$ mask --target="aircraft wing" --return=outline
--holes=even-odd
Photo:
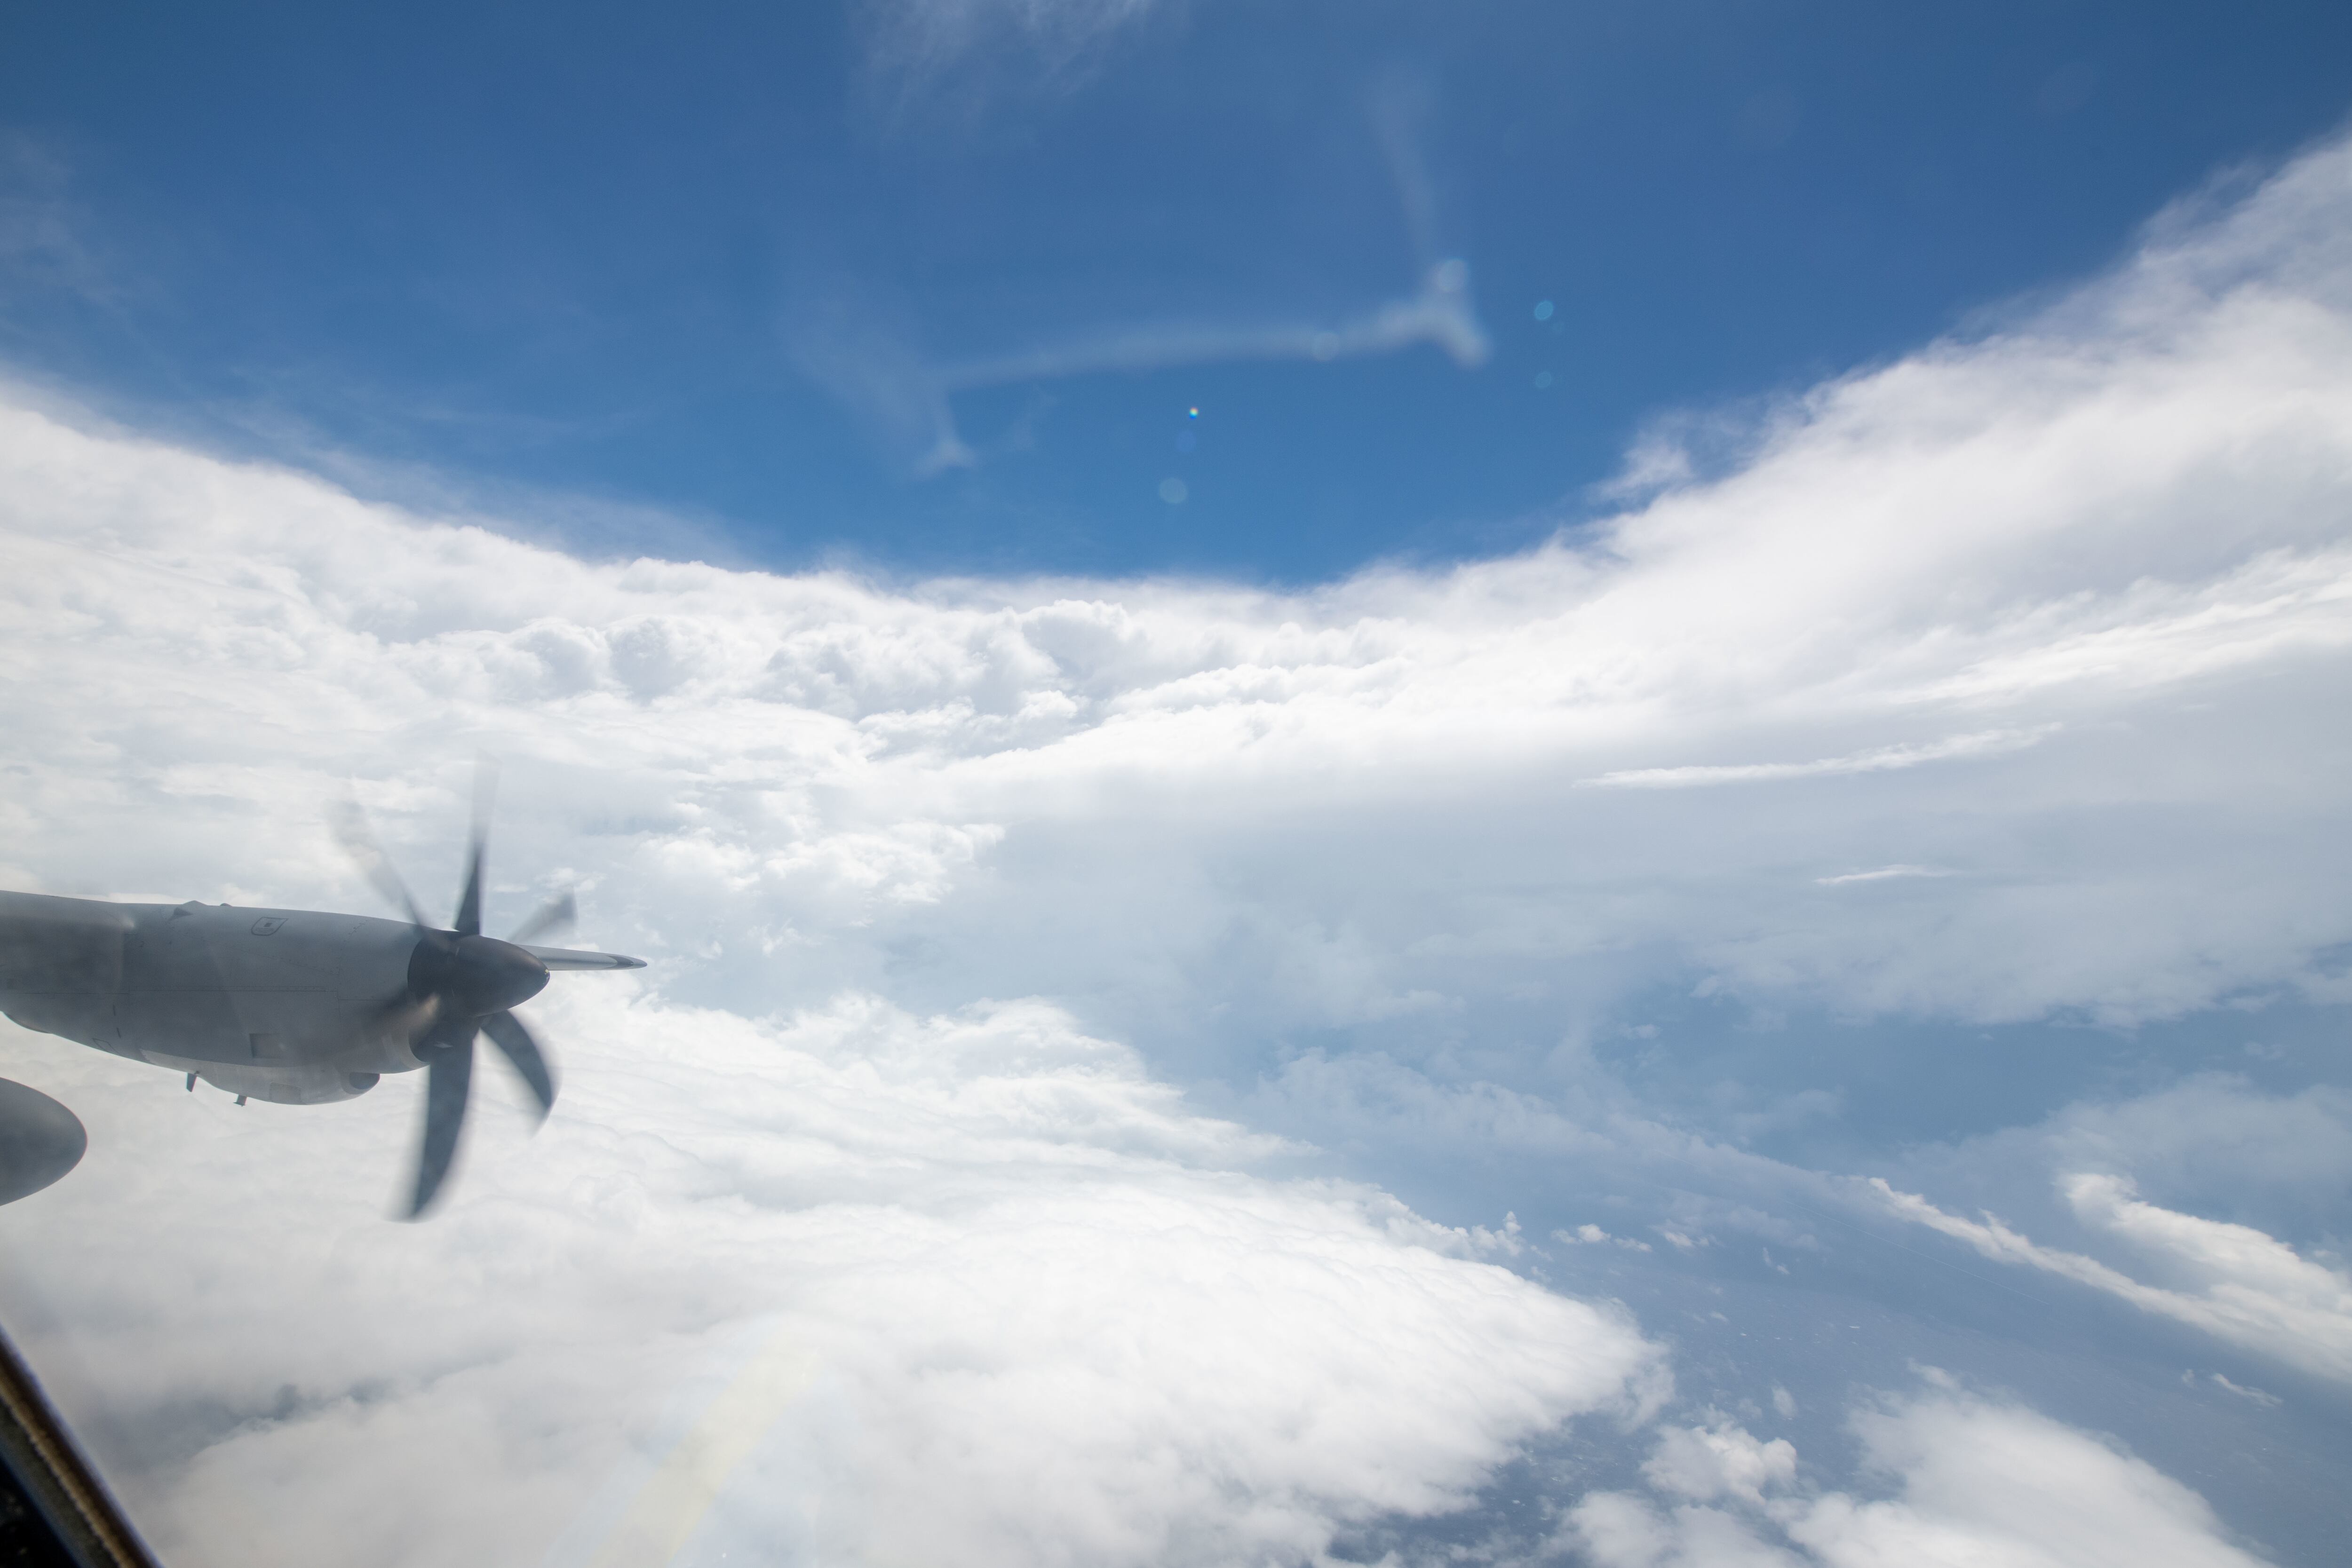
[[[131,908],[90,900],[0,891],[0,988],[30,991],[108,991],[121,983],[124,938],[134,924]]]

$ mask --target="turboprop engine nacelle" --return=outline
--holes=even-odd
[[[320,1068],[291,1070],[282,1067],[255,1067],[207,1064],[195,1068],[195,1076],[218,1090],[249,1099],[281,1104],[319,1104],[354,1098],[376,1087],[379,1074]]]

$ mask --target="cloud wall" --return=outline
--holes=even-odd
[[[604,888],[615,940],[670,945],[670,976],[702,998],[770,1006],[780,967],[794,990],[916,970],[936,1006],[982,994],[1083,995],[1156,1051],[1202,1048],[1236,991],[1274,1031],[1490,1009],[1495,996],[1572,971],[1580,997],[1549,1003],[1549,1030],[1669,973],[1774,1004],[2007,1019],[2065,1009],[2121,1020],[2168,1014],[2243,990],[2342,988],[2321,952],[2345,938],[2340,728],[2301,720],[2341,704],[2352,617],[2352,351],[2343,263],[2349,153],[2326,148],[2221,214],[2164,228],[2123,267],[2036,317],[1817,389],[1748,431],[1739,464],[1525,556],[1431,571],[1384,569],[1297,594],[1180,582],[948,581],[895,587],[827,574],[788,578],[650,560],[590,563],[471,526],[361,505],[315,479],[179,451],[16,396],[2,413],[10,639],[45,678],[10,699],[29,769],[8,852],[17,882],[126,888],[176,863],[140,819],[161,799],[226,811],[259,786],[292,821],[235,874],[255,887],[342,887],[310,824],[329,780],[352,773],[394,834],[446,846],[471,751],[507,756],[535,821],[510,828],[505,868],[566,866]],[[115,864],[38,830],[61,791],[83,823],[120,815]],[[94,799],[73,768],[113,761]],[[1861,882],[1887,865],[1949,874]],[[1714,790],[1594,788],[1706,780]]]
[[[356,1538],[382,1563],[518,1558],[585,1519],[667,1530],[663,1398],[750,1354],[781,1406],[712,1492],[695,1551],[788,1540],[798,1552],[1129,1562],[1311,1556],[1355,1523],[1444,1512],[1580,1415],[1640,1420],[1665,1394],[1658,1349],[1627,1317],[1515,1275],[1505,1216],[1451,1230],[1178,1092],[1277,1085],[1297,1128],[1339,1127],[1391,1083],[1450,1074],[1465,1120],[1399,1099],[1467,1160],[1500,1118],[1565,1148],[1638,1131],[1655,1162],[1732,1159],[1630,1103],[1585,1049],[1660,987],[1859,1019],[2151,1020],[2230,999],[2343,999],[2352,831],[2343,789],[2352,586],[2352,149],[2328,145],[2249,192],[2168,214],[2116,269],[2060,299],[1634,458],[1616,511],[1507,559],[1383,568],[1296,592],[1196,581],[884,580],[587,559],[527,538],[531,518],[431,517],[362,502],[310,475],[220,461],[14,388],[0,402],[0,883],[51,891],[372,908],[324,824],[350,789],[428,905],[451,888],[475,754],[503,759],[491,925],[576,885],[588,939],[655,959],[640,980],[569,980],[539,1009],[569,1071],[563,1106],[535,1145],[486,1116],[447,1218],[410,1231],[374,1219],[404,1156],[407,1085],[296,1114],[188,1097],[165,1075],[11,1031],[11,1061],[90,1121],[94,1152],[70,1183],[0,1215],[0,1239],[42,1269],[11,1308],[99,1428],[169,1550],[253,1537],[303,1563]],[[1860,1428],[1910,1500],[1810,1512],[1769,1549],[1840,1563],[1995,1518],[1991,1433],[2074,1455],[2097,1509],[2160,1520],[2152,1561],[2236,1562],[2176,1484],[2092,1441],[1953,1396]],[[2294,1271],[2264,1236],[2085,1187],[2081,1219],[2189,1266]],[[1638,1504],[1651,1561],[1713,1552],[1656,1531],[1753,1529]],[[1738,1446],[1712,1421],[1657,1476]],[[1742,1487],[1787,1469],[1759,1448]]]

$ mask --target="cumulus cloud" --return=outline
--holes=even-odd
[[[1766,1490],[1792,1484],[1796,1474],[1796,1450],[1787,1439],[1760,1441],[1734,1423],[1721,1421],[1701,1427],[1665,1427],[1642,1473],[1660,1491],[1703,1501],[1727,1495],[1760,1504]]]
[[[1586,1222],[1570,1230],[1563,1229],[1552,1231],[1552,1239],[1563,1246],[1612,1245],[1619,1248],[1645,1252],[1652,1250],[1650,1244],[1633,1239],[1612,1235],[1596,1224]]]
[[[1796,1451],[1785,1439],[1760,1441],[1733,1423],[1665,1429],[1643,1473],[1668,1506],[1624,1490],[1589,1494],[1568,1514],[1561,1539],[1597,1568],[1866,1568],[1893,1563],[1964,1563],[1975,1568],[2251,1568],[2262,1560],[2229,1540],[2202,1497],[2112,1443],[2014,1405],[1979,1397],[1932,1372],[1926,1391],[1857,1410],[1849,1423],[1861,1448],[1863,1490],[1812,1492],[1799,1481]]]
[[[1985,1258],[2058,1274],[2325,1379],[2352,1382],[2352,1276],[2300,1256],[2293,1248],[2257,1229],[2159,1207],[2140,1199],[2131,1181],[2110,1174],[2079,1173],[2063,1177],[2060,1187],[2077,1218],[2086,1227],[2127,1247],[2166,1282],[2149,1283],[2089,1256],[2041,1246],[1989,1214],[1977,1221],[1951,1214],[1874,1177],[1870,1184],[1888,1211],[1967,1243]]]

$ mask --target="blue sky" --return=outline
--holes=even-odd
[[[17,245],[0,315],[12,363],[90,396],[163,414],[223,449],[369,465],[365,480],[574,494],[593,548],[677,547],[636,507],[698,519],[708,549],[782,566],[849,557],[890,570],[1202,571],[1279,581],[1318,580],[1395,552],[1435,559],[1514,549],[1580,516],[1647,422],[1787,391],[1892,355],[2108,263],[2161,205],[2231,166],[2276,159],[2338,122],[2347,26],[2338,6],[1985,5],[1936,14],[1859,5],[1644,6],[708,7],[655,20],[628,8],[430,7],[370,17],[308,7],[67,7],[16,17],[0,73],[16,202],[70,224],[68,254]],[[1357,359],[1177,361],[1205,336],[1335,327],[1412,294],[1444,257],[1464,259],[1492,357],[1467,369],[1426,341]],[[910,376],[1043,353],[1071,373],[1005,376],[949,399],[972,465],[917,477],[929,439]],[[863,367],[865,399],[808,373],[836,341]],[[1121,369],[1084,370],[1106,343],[1141,341]]]
[[[646,970],[564,979],[530,1007],[564,1070],[564,1099],[537,1136],[491,1076],[446,1210],[418,1228],[382,1218],[413,1134],[415,1074],[341,1105],[238,1108],[166,1072],[0,1024],[7,1071],[70,1104],[92,1130],[82,1166],[0,1217],[0,1311],[173,1563],[530,1562],[702,1562],[1490,1563],[1500,1568],[1851,1568],[1949,1549],[1985,1564],[2332,1564],[2352,1455],[2352,246],[2347,25],[2334,7],[1434,6],[878,0],[768,11],[56,11],[16,19],[0,61],[0,666],[38,674],[0,686],[0,887],[305,909],[376,909],[327,823],[352,796],[429,907],[455,876],[478,756],[502,761],[489,927],[573,890],[586,942],[645,955]]]

